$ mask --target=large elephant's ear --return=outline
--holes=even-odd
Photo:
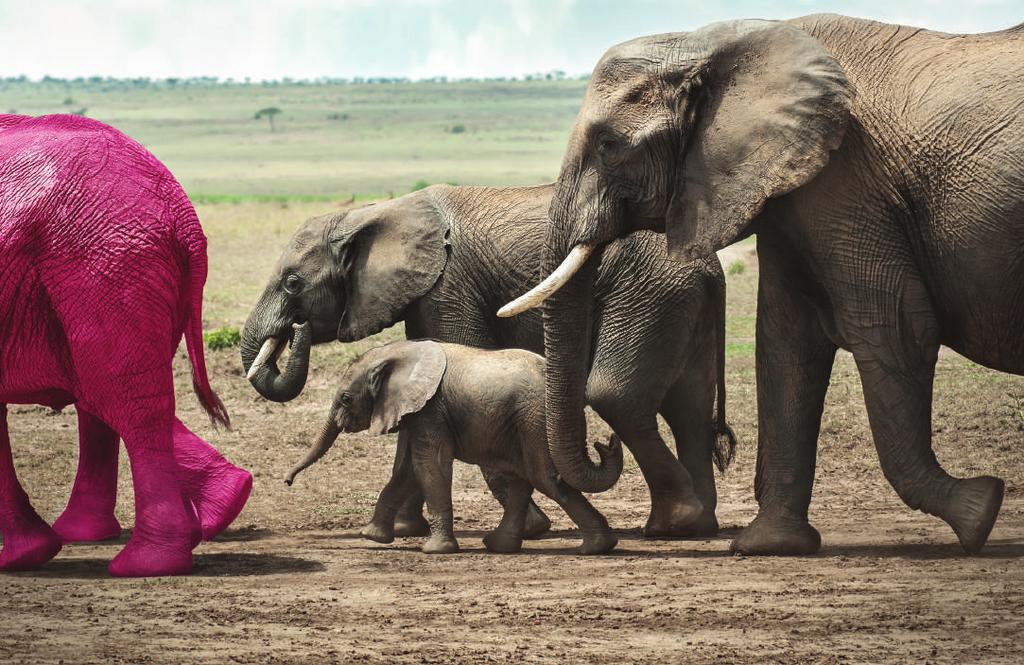
[[[828,162],[830,152],[840,146],[849,118],[853,91],[842,67],[815,38],[790,24],[765,21],[735,21],[711,25],[686,36],[686,50],[706,53],[697,66],[699,80],[689,90],[686,105],[694,125],[686,128],[686,144],[677,167],[675,187],[666,215],[666,230],[669,255],[686,261],[704,256],[734,241],[769,198],[781,196],[810,181]]]
[[[441,345],[433,341],[410,341],[395,343],[383,348],[380,353],[383,357],[379,363],[370,368],[368,378],[377,383],[373,412],[368,432],[374,436],[394,431],[404,416],[421,410],[436,392],[446,369],[446,355]]]
[[[430,191],[423,191],[349,212],[331,235],[330,240],[335,261],[339,264],[344,285],[345,312],[339,323],[338,339],[344,343],[362,339],[396,323],[406,308],[432,288],[444,269],[447,258],[447,239],[449,226]]]

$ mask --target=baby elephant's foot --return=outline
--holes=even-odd
[[[431,535],[422,547],[422,552],[428,554],[447,554],[456,553],[460,551],[459,545],[454,537],[443,535]]]
[[[429,524],[425,518],[421,515],[413,515],[411,516],[400,516],[395,520],[393,532],[395,537],[419,537],[428,536],[430,532]]]
[[[522,538],[516,534],[499,529],[495,529],[487,534],[483,539],[485,546],[489,551],[499,553],[516,553],[521,550],[522,542]]]
[[[527,510],[526,520],[523,534],[523,538],[528,539],[533,539],[538,538],[549,531],[551,526],[551,521],[543,511],[537,506],[531,502]]]
[[[371,522],[360,531],[360,535],[372,541],[380,543],[389,543],[393,542],[395,535],[395,530],[386,525],[379,524]]]
[[[650,538],[668,537],[666,538],[693,536],[693,527],[699,520],[703,512],[703,507],[700,501],[692,494],[688,496],[658,496],[652,497],[652,509],[648,520],[643,530],[643,535]]]
[[[617,545],[617,539],[613,533],[608,528],[603,530],[583,532],[583,542],[579,550],[579,554],[589,555],[604,554],[609,552]]]

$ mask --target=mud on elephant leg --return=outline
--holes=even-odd
[[[62,544],[60,537],[36,513],[16,476],[10,445],[6,416],[6,405],[0,404],[0,533],[3,537],[3,547],[0,553],[0,570],[7,571],[26,570],[36,568],[50,560],[60,551]]]
[[[189,430],[179,419],[175,418],[173,428],[174,456],[179,478],[198,515],[203,540],[212,540],[232,523],[242,511],[251,493],[253,479],[249,472],[230,463],[212,446]]]
[[[65,543],[77,542],[100,541],[118,537],[123,529],[114,514],[117,492],[118,461],[120,438],[116,432],[80,405],[77,410],[80,455],[77,475],[66,507],[52,527]]]

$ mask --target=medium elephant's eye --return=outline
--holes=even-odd
[[[617,160],[620,152],[621,141],[616,137],[606,134],[599,138],[597,146],[597,151],[602,163],[608,164]]]
[[[302,279],[298,275],[292,274],[284,279],[283,287],[289,294],[296,295],[302,290],[304,283]]]

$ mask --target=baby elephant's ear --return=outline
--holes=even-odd
[[[380,381],[368,433],[376,435],[388,433],[397,428],[403,416],[420,411],[436,392],[446,369],[446,356],[441,345],[432,341],[397,342],[386,348],[383,370],[374,381]]]

